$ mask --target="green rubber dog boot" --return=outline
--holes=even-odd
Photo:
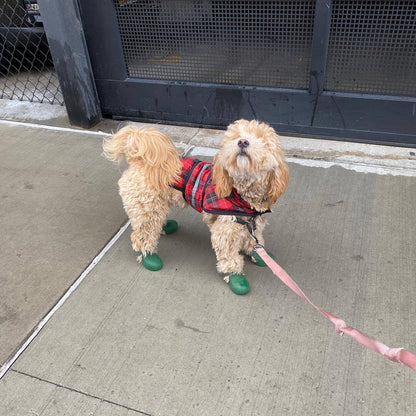
[[[178,224],[177,221],[173,220],[167,220],[167,222],[162,228],[165,234],[171,234],[175,232],[178,228]]]
[[[163,266],[163,263],[159,256],[155,253],[152,254],[142,255],[139,255],[139,260],[141,257],[141,262],[144,266],[147,269],[151,271],[156,271],[160,270]]]
[[[243,274],[233,274],[229,276],[229,281],[230,289],[235,293],[239,295],[243,295],[249,292],[250,288],[249,283]]]
[[[261,267],[267,266],[266,265],[266,263],[261,258],[256,251],[252,251],[251,255],[250,256],[252,262],[257,265]],[[274,260],[275,260],[275,256],[272,253],[268,252],[266,253]]]

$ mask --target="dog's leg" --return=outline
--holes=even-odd
[[[159,238],[166,220],[169,208],[167,202],[160,198],[157,198],[149,204],[145,204],[140,206],[136,205],[131,209],[125,206],[126,211],[130,219],[132,230],[131,236],[132,248],[139,253],[138,259],[147,269],[155,271],[160,269],[163,265],[162,261],[156,253]],[[159,207],[153,210],[152,207]]]
[[[185,208],[186,204],[181,192],[171,188],[167,194],[167,198],[169,207],[176,206],[181,208]],[[162,234],[170,234],[175,233],[178,228],[178,222],[174,220],[169,218],[163,226],[162,230]]]
[[[243,252],[250,257],[250,260],[255,264],[262,267],[266,266],[266,264],[255,251],[254,247],[256,243],[253,238],[249,235],[248,230],[243,241]],[[256,217],[256,228],[255,235],[259,243],[264,246],[264,240],[263,233],[266,223],[263,217]],[[274,260],[275,256],[272,253],[268,252],[268,253]]]
[[[229,283],[232,291],[237,294],[246,294],[249,290],[249,284],[243,273],[244,257],[239,253],[242,246],[244,235],[244,229],[242,225],[235,222],[229,217],[219,216],[214,222],[206,221],[211,231],[211,237],[212,245],[215,251],[217,259],[217,268],[218,272],[226,274],[224,280]]]
[[[151,254],[155,252],[157,247],[162,228],[166,221],[166,216],[158,215],[161,213],[152,213],[149,215],[143,214],[139,217],[131,218],[131,225],[133,230],[131,236],[132,247],[135,251],[148,254]]]
[[[183,197],[182,192],[177,190],[171,187],[168,193],[168,200],[169,206],[175,206],[181,208],[185,208],[187,205]]]
[[[227,274],[236,273],[243,273],[244,258],[239,253],[242,240],[241,225],[233,222],[224,217],[220,217],[210,226],[211,230],[211,237],[212,245],[215,251],[217,259],[217,268],[218,272]]]

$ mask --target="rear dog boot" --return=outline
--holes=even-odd
[[[174,233],[178,229],[178,225],[177,221],[173,220],[167,220],[166,224],[162,226],[163,233],[167,235],[170,234]]]

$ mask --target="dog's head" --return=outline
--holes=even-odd
[[[225,197],[231,193],[232,187],[236,187],[240,194],[244,197],[245,191],[255,184],[263,186],[264,193],[261,197],[270,209],[279,196],[284,192],[288,185],[288,167],[285,161],[278,136],[273,128],[265,123],[254,120],[250,121],[241,119],[228,126],[223,139],[221,149],[214,159],[213,180],[216,184],[216,192],[219,197]]]

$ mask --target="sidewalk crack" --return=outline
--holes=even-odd
[[[111,400],[96,396],[87,392],[84,392],[74,388],[58,383],[30,374],[14,369],[10,369],[10,371],[42,382],[52,385],[56,387],[86,396],[90,398],[98,400],[101,402],[120,407],[124,409],[129,410],[141,415],[150,416],[155,416],[151,414],[134,408],[129,406],[118,403]]]

